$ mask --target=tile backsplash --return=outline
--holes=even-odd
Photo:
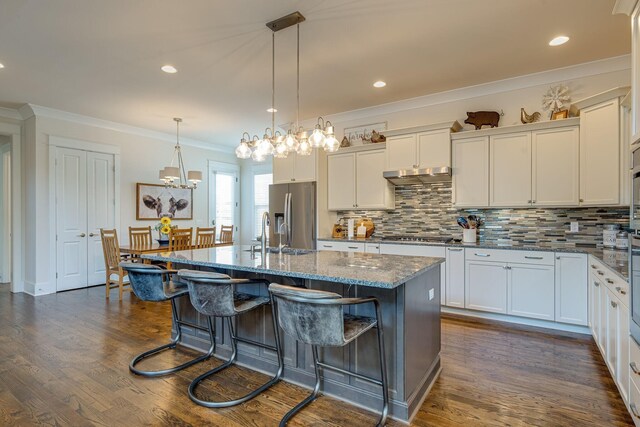
[[[339,218],[371,218],[376,226],[374,237],[406,235],[425,236],[452,236],[460,239],[463,231],[456,223],[457,216],[479,215],[484,221],[484,225],[478,229],[480,241],[503,243],[536,243],[540,242],[585,244],[590,245],[602,243],[602,228],[604,224],[619,224],[623,227],[628,226],[629,212],[627,208],[614,207],[568,208],[470,209],[456,209],[451,205],[451,182],[395,187],[396,209],[391,211],[346,211],[337,213]],[[569,233],[569,223],[573,221],[579,221],[579,233]]]

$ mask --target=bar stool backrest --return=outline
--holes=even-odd
[[[209,316],[216,316],[227,317],[236,315],[234,300],[234,285],[232,280],[228,275],[212,272],[202,272],[190,270],[182,270],[177,273],[181,280],[187,283],[190,299],[193,306],[199,313]]]
[[[127,262],[123,262],[119,264],[128,274],[131,286],[133,291],[138,298],[144,301],[164,301],[168,299],[164,289],[163,275],[167,271],[155,265]]]
[[[307,344],[321,346],[341,346],[345,345],[343,307],[341,303],[342,296],[336,293],[318,290],[314,290],[275,284],[270,284],[269,290],[276,300],[278,321],[281,328],[288,334],[294,337],[299,341]]]
[[[151,225],[146,227],[129,227],[129,240],[130,246],[135,247],[140,247],[151,246],[152,242],[152,236]]]

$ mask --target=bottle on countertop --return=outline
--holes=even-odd
[[[612,248],[616,247],[616,237],[618,233],[619,229],[619,225],[615,224],[608,224],[603,226],[603,246],[608,248]]]
[[[628,233],[625,231],[621,231],[617,233],[616,237],[616,241],[615,245],[616,249],[626,250],[629,246],[629,240]]]

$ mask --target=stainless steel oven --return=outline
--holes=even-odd
[[[629,250],[629,277],[631,292],[631,317],[630,328],[631,334],[635,341],[640,344],[640,147],[632,152],[633,163],[632,178],[632,194],[630,206],[630,229],[631,227]]]

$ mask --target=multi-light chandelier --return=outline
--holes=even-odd
[[[202,181],[202,172],[200,171],[191,170],[187,172],[184,166],[179,137],[179,126],[182,121],[182,118],[174,118],[177,127],[176,136],[177,140],[174,152],[170,166],[168,166],[160,170],[159,177],[166,187],[194,189],[197,187],[197,183]],[[178,166],[173,166],[175,162]]]
[[[340,142],[336,139],[331,122],[319,117],[313,132],[309,135],[299,123],[300,89],[300,23],[306,20],[298,11],[288,15],[265,24],[272,32],[272,98],[270,111],[272,115],[271,127],[266,129],[261,139],[258,135],[252,136],[248,132],[243,133],[240,143],[235,151],[237,157],[241,159],[252,158],[256,162],[264,161],[269,155],[278,158],[286,158],[291,152],[300,155],[310,155],[313,148],[322,148],[328,152],[336,152],[340,146]],[[297,106],[295,127],[288,129],[286,136],[275,130],[275,32],[287,28],[293,25],[297,25]]]

